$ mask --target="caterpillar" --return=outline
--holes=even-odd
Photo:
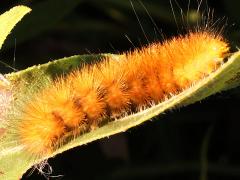
[[[31,154],[35,157],[41,157],[52,153],[60,146],[69,140],[86,132],[94,130],[110,120],[132,112],[138,112],[143,107],[149,107],[154,103],[160,103],[169,97],[173,94],[177,94],[208,75],[217,69],[223,62],[225,56],[229,51],[229,43],[220,35],[206,29],[204,30],[190,31],[185,35],[181,35],[165,41],[151,44],[139,49],[124,53],[116,59],[112,57],[107,57],[98,63],[91,65],[85,65],[82,69],[75,70],[65,77],[59,77],[48,87],[44,88],[35,94],[29,101],[24,104],[18,117],[19,124],[12,133],[16,135],[19,144],[23,147],[25,151]]]

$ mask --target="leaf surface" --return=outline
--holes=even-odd
[[[23,17],[25,15],[31,11],[31,9],[25,6],[17,6],[13,8],[1,15],[0,16],[0,48],[1,48],[6,38],[9,34],[13,28]]]

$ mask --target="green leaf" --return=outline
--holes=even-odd
[[[138,125],[165,111],[176,107],[185,106],[200,100],[210,95],[232,87],[237,85],[236,78],[240,68],[240,51],[232,55],[226,63],[224,64],[217,70],[204,79],[195,84],[181,93],[159,104],[153,106],[142,111],[125,117],[108,123],[105,125],[97,129],[82,135],[69,142],[61,147],[51,155],[40,159],[32,159],[30,155],[20,149],[5,149],[4,151],[0,151],[0,175],[1,179],[8,179],[8,180],[20,178],[27,170],[37,162],[41,162],[42,160],[47,159],[74,147],[85,144],[101,138],[110,136],[114,134],[126,131],[128,129]],[[21,84],[28,87],[30,82],[42,81],[43,77],[52,78],[58,74],[69,71],[73,68],[83,64],[84,63],[91,63],[96,60],[105,56],[110,56],[108,55],[85,55],[81,56],[75,56],[62,59],[38,66],[34,66],[25,70],[7,75],[7,78],[14,83]],[[116,57],[119,55],[110,55]],[[44,75],[39,78],[40,75]]]
[[[31,9],[25,6],[17,6],[13,8],[6,12],[0,16],[0,50],[6,38],[16,24],[17,23],[22,19],[24,15],[25,15],[31,11]]]

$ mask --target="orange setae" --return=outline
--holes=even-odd
[[[112,118],[120,116],[131,111],[137,112],[138,107],[145,106],[149,106],[152,102],[158,103],[173,94],[177,94],[217,69],[223,62],[224,56],[229,50],[228,43],[219,35],[206,31],[200,32],[190,32],[186,35],[173,38],[162,43],[154,43],[140,49],[130,52],[124,54],[117,59],[109,57],[94,65],[86,66],[80,70],[76,70],[65,77],[61,78],[56,81],[48,88],[41,90],[30,102],[25,104],[20,120],[21,124],[18,129],[19,138],[24,147],[33,154],[40,154],[49,153],[55,150],[69,135],[73,137],[82,133],[96,128],[107,118]]]

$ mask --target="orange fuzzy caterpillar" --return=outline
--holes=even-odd
[[[133,111],[137,111],[138,107],[160,102],[172,94],[177,94],[195,82],[201,79],[215,70],[223,61],[224,56],[229,50],[228,44],[224,41],[222,37],[210,32],[204,31],[202,32],[191,32],[184,36],[179,36],[167,41],[163,43],[154,43],[141,49],[136,49],[135,51],[124,54],[117,59],[114,59],[110,57],[95,65],[87,66],[80,70],[75,71],[66,77],[57,80],[51,87],[44,89],[39,93],[28,103],[23,108],[23,112],[20,118],[20,125],[17,130],[20,143],[24,145],[25,149],[36,156],[53,152],[68,136],[73,137],[89,130],[96,128],[108,118],[118,117],[127,112]]]
[[[105,110],[106,104],[102,101],[103,95],[102,96],[102,91],[100,88],[100,82],[95,79],[94,78],[93,71],[87,67],[81,71],[77,71],[71,74],[67,79],[67,81],[71,82],[71,85],[75,93],[74,102],[76,107],[78,107],[83,112],[85,116],[86,117],[83,117],[88,119],[88,125],[92,127],[96,126],[99,123],[96,121],[105,115]]]
[[[53,87],[46,89],[40,93],[34,99],[34,101],[31,101],[27,104],[22,113],[22,120],[23,120],[19,126],[19,136],[21,140],[23,145],[26,145],[26,149],[31,152],[34,152],[40,155],[46,153],[50,153],[52,148],[56,143],[57,140],[67,132],[70,127],[74,134],[80,125],[84,129],[84,120],[85,114],[76,107],[71,99],[72,98],[71,89],[60,82],[56,82]]]

